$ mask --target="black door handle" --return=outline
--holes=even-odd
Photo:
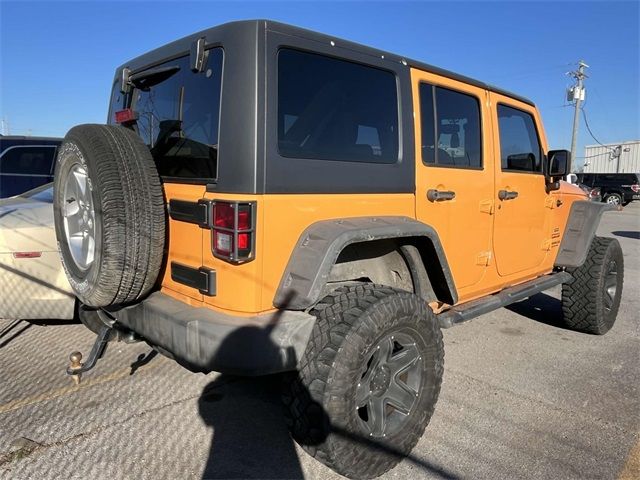
[[[427,199],[432,202],[439,201],[453,200],[456,195],[454,191],[440,191],[436,189],[431,189],[427,191]]]
[[[509,200],[514,199],[518,197],[518,192],[514,191],[500,190],[498,193],[498,198],[501,200]]]

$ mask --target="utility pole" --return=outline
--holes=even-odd
[[[582,59],[578,63],[578,70],[567,73],[577,81],[572,90],[571,98],[574,102],[575,109],[574,114],[571,150],[571,156],[572,162],[576,157],[577,139],[581,104],[585,97],[585,92],[583,84],[583,80],[589,77],[584,73],[584,69],[589,67]]]

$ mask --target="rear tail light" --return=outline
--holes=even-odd
[[[253,259],[255,255],[255,218],[256,202],[231,202],[214,200],[213,204],[212,223],[212,250],[215,257],[234,263],[243,263]]]
[[[631,187],[632,191],[636,193],[639,191],[640,191],[640,185],[638,184],[632,184]]]
[[[593,188],[592,190],[591,188],[590,195],[592,197],[596,197],[600,195],[600,189],[598,188]]]

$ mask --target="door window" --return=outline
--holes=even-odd
[[[51,175],[56,150],[56,146],[18,146],[7,149],[0,158],[0,174],[47,176]]]
[[[503,171],[529,172],[542,173],[542,155],[534,120],[531,114],[508,106],[499,104],[497,109],[499,130],[501,159],[501,167]]]
[[[422,144],[422,159],[425,164],[445,167],[482,168],[482,158],[479,102],[476,97],[444,88],[422,83],[420,89]]]

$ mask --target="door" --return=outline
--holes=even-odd
[[[525,273],[532,274],[541,267],[549,248],[550,211],[553,207],[550,196],[546,191],[546,185],[543,170],[543,153],[546,149],[546,140],[541,136],[542,131],[537,128],[539,121],[534,107],[502,95],[490,93],[495,125],[495,138],[496,158],[501,159],[496,164],[496,211],[494,231],[494,250],[499,276],[507,276]]]
[[[443,245],[460,299],[475,285],[480,282],[491,260],[491,243],[494,183],[492,153],[490,146],[482,137],[490,139],[490,125],[485,90],[456,81],[413,69],[412,78],[414,99],[416,151],[416,211],[417,219],[435,228]]]

